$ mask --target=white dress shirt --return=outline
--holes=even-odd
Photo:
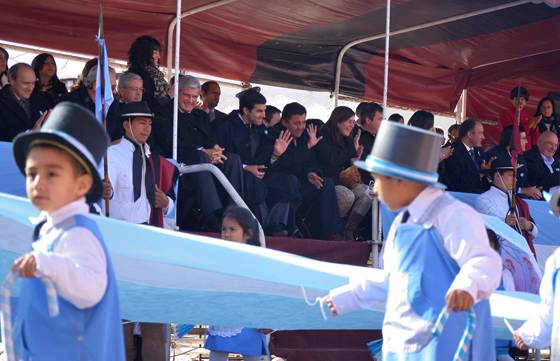
[[[76,307],[80,309],[92,307],[98,303],[104,295],[107,284],[107,259],[99,240],[88,230],[82,227],[75,227],[67,231],[57,228],[57,224],[74,215],[88,215],[89,208],[85,201],[85,197],[64,206],[51,214],[41,212],[40,220],[47,220],[41,228],[36,247],[41,248],[41,243],[51,242],[53,238],[59,237],[50,253],[37,250],[33,251],[37,264],[37,272],[53,281],[59,296],[70,302]]]
[[[113,196],[110,201],[110,217],[137,224],[148,223],[150,219],[151,208],[146,191],[144,177],[142,177],[140,197],[134,202],[133,173],[133,154],[136,147],[127,139],[123,137],[120,143],[110,146],[108,150],[108,169],[109,177],[113,190]],[[163,210],[166,215],[173,209],[174,201],[169,197],[167,197],[169,201],[168,208]],[[146,144],[144,149],[148,158],[150,155],[149,146]],[[145,167],[150,164],[146,160],[142,172],[143,176],[146,170]]]
[[[552,175],[554,173],[553,164],[555,160],[552,156],[552,158],[549,158],[545,156],[541,153],[541,156],[545,164],[549,170],[549,171]]]
[[[554,321],[554,305],[553,284],[554,280],[552,278],[556,270],[560,269],[560,250],[556,250],[546,261],[545,271],[541,283],[539,292],[540,296],[540,304],[535,312],[523,325],[518,331],[520,336],[529,347],[538,348],[544,348],[550,346],[553,326],[556,322],[555,328],[560,326],[560,320],[557,314]],[[558,294],[559,290],[556,290],[556,297],[560,297]]]
[[[502,272],[502,266],[500,256],[490,246],[482,217],[472,208],[456,199],[438,212],[433,222],[434,227],[442,237],[444,247],[452,259],[456,261],[460,269],[447,293],[456,290],[462,290],[468,292],[476,302],[488,298],[499,285]],[[379,275],[378,279],[361,279],[351,280],[349,284],[331,291],[330,295],[338,313],[342,314],[359,309],[368,308],[385,301],[387,296],[387,273]],[[430,204],[443,194],[442,190],[428,187],[418,195],[415,199],[407,208],[410,214],[408,222],[419,220]],[[396,228],[400,225],[404,210],[395,219],[389,231],[384,247],[384,268],[388,270],[396,269],[395,262],[397,262],[396,256],[393,252],[393,244]]]
[[[477,198],[475,206],[480,213],[495,216],[504,221],[510,209],[509,200],[507,193],[500,189],[492,185],[489,190],[483,193]],[[534,239],[538,234],[538,228],[533,222],[533,229],[529,232]],[[519,211],[517,208],[518,213],[519,215]]]

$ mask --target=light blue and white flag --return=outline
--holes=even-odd
[[[99,29],[97,39],[99,47],[98,65],[97,69],[96,82],[95,114],[99,122],[103,124],[103,116],[106,116],[109,108],[114,99],[109,75],[109,61],[108,61],[106,45],[104,37],[103,22],[103,14],[102,7],[100,7],[99,24]],[[103,115],[103,99],[105,104]]]

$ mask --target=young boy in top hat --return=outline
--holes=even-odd
[[[138,224],[148,224],[159,227],[163,227],[163,214],[169,214],[173,208],[175,195],[173,187],[178,175],[176,167],[160,155],[151,152],[147,142],[151,134],[152,122],[154,116],[146,102],[132,102],[121,105],[121,123],[124,131],[124,135],[120,142],[109,147],[108,154],[108,171],[110,181],[106,180],[106,194],[110,199],[110,217]],[[169,359],[168,328],[166,324],[144,323],[126,323],[124,327],[125,343],[127,360],[134,360],[141,359],[153,361],[165,361]]]
[[[383,327],[383,360],[428,360],[451,361],[467,323],[466,311],[473,307],[476,314],[476,327],[468,355],[470,360],[495,360],[495,355],[489,303],[487,299],[500,283],[501,262],[498,254],[490,248],[483,220],[473,209],[453,198],[440,189],[437,172],[441,136],[435,133],[393,122],[383,122],[372,152],[365,161],[356,162],[357,166],[370,172],[375,178],[375,190],[380,200],[392,211],[401,210],[391,226],[384,247],[384,270],[379,279],[369,279],[347,285],[331,291],[325,300],[334,315],[341,314],[382,302],[387,303]],[[437,337],[433,336],[433,329],[439,313],[445,307],[452,312],[442,333]]]
[[[124,360],[124,351],[116,281],[110,259],[101,234],[94,221],[88,215],[89,208],[86,202],[95,202],[101,198],[103,186],[97,169],[109,143],[106,133],[91,113],[78,105],[62,102],[54,108],[49,118],[41,130],[23,133],[16,137],[13,144],[13,152],[17,165],[26,178],[27,193],[31,203],[42,211],[35,229],[32,250],[14,262],[13,271],[24,277],[14,324],[14,342],[19,360]],[[38,277],[45,277],[52,281],[58,293],[59,315],[53,318],[49,317],[45,286]]]
[[[556,361],[560,360],[560,311],[560,297],[558,294],[560,287],[560,249],[554,252],[546,261],[545,270],[541,283],[540,290],[540,303],[536,313],[523,324],[523,326],[514,332],[513,338],[518,348],[526,350],[528,347],[537,348],[543,348],[551,346],[551,350],[550,361]],[[560,192],[556,192],[552,197],[549,203],[551,210],[556,217],[560,217]]]

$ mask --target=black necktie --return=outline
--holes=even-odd
[[[147,197],[150,203],[153,207],[155,203],[155,199],[154,182],[151,168],[149,164],[149,160],[145,157],[143,149],[140,145],[133,143],[135,148],[133,154],[133,181],[134,201],[137,201],[141,194],[143,167],[144,162],[146,162],[145,184]]]
[[[401,219],[401,224],[402,224],[406,223],[410,216],[410,214],[408,210],[406,210],[403,214],[402,218]]]
[[[472,160],[477,168],[478,170],[479,166],[478,162],[475,155],[475,153],[474,148],[469,150],[469,154]]]

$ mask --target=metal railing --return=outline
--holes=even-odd
[[[235,204],[249,210],[252,214],[252,212],[238,193],[232,185],[219,168],[214,165],[209,163],[204,164],[188,165],[181,164],[178,168],[180,174],[189,174],[203,172],[207,171],[211,173],[220,183],[224,188]],[[266,247],[266,242],[264,232],[262,227],[260,223],[257,218],[253,215],[258,224],[259,232],[259,240],[261,247]]]

